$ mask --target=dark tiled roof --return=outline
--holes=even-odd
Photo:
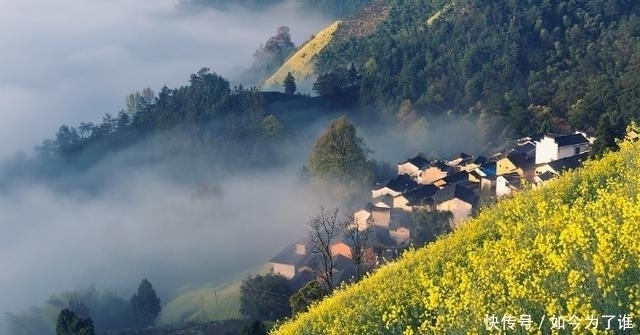
[[[502,175],[503,178],[505,178],[509,185],[519,189],[521,185],[521,176],[517,173],[510,173]]]
[[[441,160],[438,160],[431,163],[431,167],[435,167],[439,169],[444,172],[448,171],[450,168],[450,166],[445,162]]]
[[[434,185],[430,184],[429,185],[425,185],[403,194],[404,198],[408,201],[410,205],[414,206],[419,205],[431,204],[433,201],[433,195],[440,189]]]
[[[481,179],[482,177],[483,176],[479,174],[476,170],[473,170],[468,174],[476,178],[477,179]]]
[[[398,176],[387,183],[386,187],[397,192],[403,193],[408,191],[417,187],[418,185],[408,174],[404,174]]]
[[[487,160],[488,159],[484,156],[479,156],[472,162],[475,164],[481,165],[485,163]]]
[[[525,154],[529,152],[534,151],[536,148],[535,144],[534,144],[529,141],[525,143],[520,145],[516,145],[515,150],[516,152]]]
[[[419,169],[422,169],[428,167],[430,163],[430,161],[426,159],[419,155],[418,155],[400,164],[410,163],[415,166]]]
[[[441,179],[446,183],[449,184],[461,183],[469,180],[469,174],[468,172],[463,170],[454,174],[447,176]]]
[[[537,176],[543,181],[547,181],[553,179],[556,175],[553,173],[549,171],[547,171]]]
[[[558,173],[564,171],[568,169],[574,169],[578,167],[587,159],[588,153],[584,153],[582,154],[564,158],[548,163],[549,166]]]
[[[391,207],[392,207],[393,203],[393,196],[392,196],[389,194],[385,194],[385,195],[374,198],[373,201],[377,203],[380,202],[381,202]]]
[[[467,188],[460,185],[456,185],[455,192],[455,197],[466,202],[475,206],[478,200],[478,196],[472,191]]]
[[[444,188],[439,190],[434,196],[434,200],[436,204],[442,203],[452,199],[457,198],[466,202],[473,205],[477,204],[478,197],[470,190],[460,185],[455,184],[453,185],[449,185]]]
[[[383,228],[385,227],[373,226],[376,241],[375,241],[377,245],[390,246],[395,246],[397,242],[390,237],[389,229]]]
[[[523,154],[521,153],[514,153],[507,156],[507,160],[508,158],[516,167],[521,168],[527,168],[532,166],[533,162]]]
[[[584,144],[589,143],[588,139],[584,137],[585,136],[579,133],[574,134],[558,136],[555,137],[555,141],[558,145],[560,147],[573,145]]]

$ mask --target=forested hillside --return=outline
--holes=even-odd
[[[361,9],[372,2],[372,0],[353,0],[349,1],[335,0],[294,0],[293,2],[309,10],[315,11],[338,18],[354,13]],[[230,8],[261,9],[286,2],[288,0],[243,0],[239,1],[227,0],[191,0],[190,2],[194,4],[210,6],[218,8]]]
[[[619,152],[606,155],[601,160],[587,162],[582,170],[566,173],[559,179],[541,188],[525,192],[491,207],[453,233],[421,249],[405,254],[402,260],[384,267],[359,283],[339,291],[276,331],[277,335],[294,334],[482,334],[509,328],[518,333],[526,333],[527,326],[549,334],[560,318],[564,319],[562,334],[596,332],[604,333],[607,328],[607,315],[613,315],[608,328],[625,333],[637,332],[637,321],[631,326],[623,321],[636,318],[640,309],[637,298],[640,293],[640,234],[636,226],[640,220],[640,182],[636,176],[640,165],[640,142],[624,142]],[[599,320],[597,326],[588,323],[593,317]]]
[[[354,63],[361,73],[357,98],[362,109],[371,114],[371,106],[378,106],[381,116],[389,120],[403,101],[412,105],[418,113],[427,116],[449,113],[487,118],[500,118],[510,125],[511,135],[516,136],[545,131],[566,132],[575,128],[597,134],[601,138],[595,152],[601,152],[604,147],[614,147],[613,137],[623,134],[625,124],[638,117],[640,97],[636,92],[639,83],[640,53],[639,35],[640,31],[640,3],[633,1],[609,0],[492,1],[472,0],[451,1],[423,0],[394,0],[387,3],[392,10],[375,34],[358,38],[336,39],[318,57],[318,72],[330,75]]]
[[[252,168],[279,165],[293,149],[292,141],[302,135],[299,130],[322,117],[331,117],[318,99],[299,95],[286,95],[275,92],[267,93],[240,87],[231,88],[228,81],[208,69],[204,68],[191,76],[189,85],[173,89],[163,87],[157,95],[150,88],[130,95],[127,100],[127,106],[115,116],[107,113],[99,123],[83,122],[79,126],[61,125],[53,138],[45,140],[35,148],[33,158],[18,157],[0,164],[0,188],[23,179],[37,178],[52,179],[62,176],[72,176],[79,172],[88,170],[98,162],[137,145],[137,151],[129,157],[128,164],[139,165],[156,163],[169,159],[191,161],[217,161],[225,164],[213,164],[207,169],[247,170]]]

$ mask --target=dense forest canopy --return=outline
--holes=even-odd
[[[292,1],[306,9],[316,11],[335,17],[341,17],[352,14],[363,8],[365,6],[373,2],[372,0],[354,0],[350,1],[334,0],[297,0]],[[239,1],[221,0],[191,0],[190,3],[201,5],[212,6],[218,8],[230,8],[235,7],[251,9],[261,9],[286,2],[288,0],[243,0]]]
[[[640,99],[636,92],[639,83],[637,72],[640,65],[639,22],[640,3],[633,1],[605,0],[535,1],[437,1],[406,0],[390,2],[391,13],[374,34],[367,37],[335,41],[318,56],[318,70],[322,73],[329,73],[354,63],[361,72],[358,100],[362,110],[378,105],[390,117],[402,101],[410,101],[421,114],[431,116],[446,113],[465,114],[504,119],[511,127],[511,136],[519,136],[543,131],[566,132],[577,129],[603,136],[603,141],[596,147],[597,151],[613,146],[613,137],[622,135],[625,123],[638,118]]]

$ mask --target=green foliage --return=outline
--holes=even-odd
[[[442,239],[414,251],[405,253],[401,260],[383,267],[359,283],[338,291],[292,321],[283,325],[273,333],[278,335],[345,334],[487,334],[485,319],[487,315],[510,316],[531,315],[533,329],[542,328],[541,333],[552,333],[549,318],[563,316],[567,321],[573,314],[583,319],[575,332],[569,326],[558,334],[581,333],[610,333],[601,322],[596,331],[586,329],[588,316],[629,315],[635,318],[640,312],[637,296],[640,292],[640,230],[636,229],[640,218],[640,142],[634,142],[621,142],[619,152],[606,154],[598,161],[587,161],[582,169],[566,173],[541,188],[528,190],[508,199],[502,200]],[[516,324],[516,332],[525,334],[524,328]],[[616,333],[618,324],[614,321],[612,325]]]
[[[357,136],[355,126],[345,117],[343,116],[332,122],[325,131],[315,142],[311,155],[309,163],[309,168],[312,176],[323,180],[334,181],[347,185],[361,185],[368,184],[371,179],[371,168],[367,158],[367,149],[362,139]]]
[[[57,319],[56,328],[56,335],[94,335],[95,333],[93,323],[93,321],[89,318],[84,319],[78,316],[73,312],[67,309],[63,309],[60,313]]]
[[[360,87],[360,74],[353,64],[348,68],[337,68],[328,73],[319,75],[313,86],[313,90],[319,94],[322,98],[326,100],[329,105],[333,107],[352,107],[358,104],[358,95]]]
[[[275,274],[270,274],[262,275],[258,274],[243,281],[240,289],[241,299],[241,306],[240,310],[243,315],[255,320],[277,320],[291,315],[291,309],[288,302],[292,292],[287,278],[281,275]]]
[[[310,281],[304,286],[299,290],[291,296],[290,301],[291,309],[294,316],[302,312],[306,312],[311,305],[315,302],[319,301],[325,297],[329,293],[316,281]]]
[[[318,11],[322,13],[336,17],[343,17],[354,13],[361,9],[372,2],[372,0],[353,0],[349,1],[337,0],[297,0],[298,3],[308,10]],[[282,3],[285,0],[190,0],[191,3],[213,6],[219,8],[227,8],[235,6],[251,9],[262,9]]]
[[[317,72],[328,78],[346,64],[353,63],[362,70],[358,93],[353,99],[364,109],[370,110],[370,106],[390,106],[394,109],[407,101],[412,103],[419,115],[427,118],[444,113],[488,115],[493,119],[503,119],[510,127],[511,136],[527,135],[541,131],[566,132],[575,129],[599,133],[597,128],[602,116],[607,113],[619,115],[621,122],[611,123],[617,134],[624,131],[623,125],[639,118],[640,96],[635,93],[640,81],[638,74],[640,67],[640,2],[604,0],[586,0],[572,1],[552,0],[518,1],[510,0],[488,1],[448,1],[394,0],[385,3],[392,8],[389,16],[374,34],[360,38],[336,39],[318,55]],[[598,127],[606,132],[598,148],[615,148],[614,137],[607,134],[607,127]]]
[[[435,240],[439,237],[452,231],[453,214],[449,211],[428,210],[424,209],[413,210],[411,216],[414,227],[414,234],[412,234],[412,241],[414,245],[418,247]]]
[[[135,315],[136,322],[139,327],[146,327],[154,324],[155,320],[162,309],[160,304],[160,300],[157,296],[150,282],[145,278],[139,284],[137,292],[130,298],[130,304]]]
[[[257,321],[257,320],[252,322],[248,325],[243,326],[241,330],[241,334],[244,335],[268,335],[265,325],[261,321]]]

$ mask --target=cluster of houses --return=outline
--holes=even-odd
[[[429,160],[419,155],[398,164],[396,177],[372,190],[370,201],[354,213],[354,223],[365,223],[375,231],[376,251],[402,249],[411,243],[412,222],[410,213],[418,209],[448,211],[452,213],[452,228],[456,228],[477,211],[481,197],[499,198],[520,191],[524,185],[541,186],[566,170],[576,168],[586,159],[593,141],[582,132],[565,135],[541,134],[519,139],[511,150],[490,156],[472,156],[463,152],[449,160]],[[281,274],[294,281],[303,279],[301,275],[310,272],[314,257],[309,252],[307,242],[303,240],[287,248],[271,260],[272,272]],[[337,261],[335,270],[338,280],[348,278],[352,273],[353,265],[348,241],[336,240],[331,249]],[[375,257],[368,257],[369,261],[374,261]]]

